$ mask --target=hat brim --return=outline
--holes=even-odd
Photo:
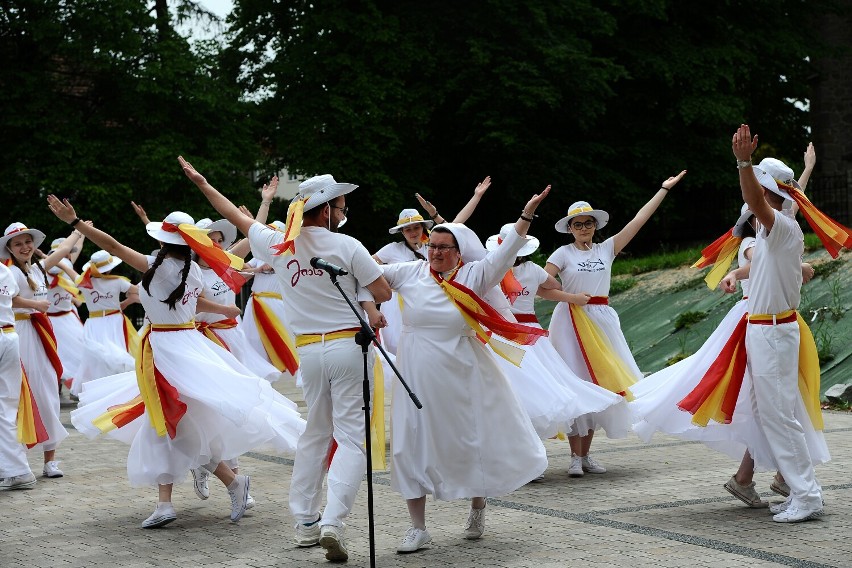
[[[517,257],[522,257],[530,255],[540,247],[540,241],[535,237],[527,235],[525,238],[526,241],[524,245],[516,254]],[[487,240],[484,247],[489,251],[495,251],[499,245],[499,235],[492,235]]]
[[[224,241],[221,247],[226,250],[232,246],[236,240],[237,236],[237,230],[235,226],[226,219],[223,219],[213,222],[205,228],[208,232],[208,234],[217,231],[222,233]]]
[[[757,166],[753,166],[753,171],[760,185],[764,188],[784,198],[784,199],[792,201],[792,198],[787,191],[784,190],[779,187],[775,179],[768,173]]]
[[[11,258],[11,254],[7,247],[10,240],[21,235],[29,234],[32,238],[34,248],[38,248],[44,241],[46,237],[44,233],[36,229],[27,229],[15,232],[0,238],[0,259],[7,259]]]
[[[556,232],[565,233],[570,233],[569,226],[571,219],[580,216],[591,216],[597,221],[597,225],[596,229],[602,229],[608,223],[609,215],[605,210],[594,210],[586,211],[567,216],[559,220],[555,225]]]
[[[108,272],[110,271],[122,263],[122,260],[114,256],[113,255],[113,260],[106,265],[97,268],[100,273]],[[81,272],[85,272],[91,265],[91,260],[83,265]]]
[[[358,186],[353,184],[345,183],[334,183],[323,187],[310,195],[306,201],[304,207],[304,211],[310,210],[318,206],[326,203],[338,197],[349,193],[355,190]],[[300,198],[297,194],[296,198]]]
[[[168,232],[162,229],[163,222],[149,222],[146,226],[146,231],[150,236],[159,241],[165,243],[188,246],[187,244],[178,232]]]
[[[742,213],[736,222],[733,229],[733,236],[742,237],[744,227],[746,223],[754,214],[751,210],[746,210],[746,212]]]
[[[388,230],[389,234],[396,234],[402,231],[405,227],[418,224],[424,224],[426,225],[425,229],[427,230],[431,228],[435,225],[435,222],[431,220],[424,220],[420,221],[413,221],[401,224],[396,226]]]

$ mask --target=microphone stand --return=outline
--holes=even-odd
[[[375,568],[375,560],[374,509],[372,479],[372,461],[370,393],[370,388],[368,370],[368,348],[371,343],[377,347],[407,392],[413,403],[418,409],[422,409],[422,404],[416,395],[409,387],[379,342],[374,332],[342,288],[337,279],[337,274],[328,270],[332,283],[338,290],[360,322],[361,329],[355,336],[356,343],[361,346],[363,361],[363,385],[364,415],[366,439],[368,518],[368,525],[370,560],[370,567]],[[376,404],[385,404],[382,400]]]

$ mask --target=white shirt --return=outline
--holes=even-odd
[[[195,262],[191,262],[184,292],[182,296],[176,303],[174,311],[168,305],[162,301],[169,297],[179,284],[181,280],[181,274],[185,261],[166,257],[156,271],[149,286],[150,294],[144,289],[141,283],[138,287],[140,300],[146,314],[147,319],[153,324],[178,324],[190,322],[195,318],[197,299],[201,294],[203,286],[201,269]],[[147,256],[149,267],[154,263],[156,256]]]
[[[776,314],[799,306],[802,281],[801,263],[804,250],[803,233],[795,219],[780,211],[773,211],[775,218],[773,226],[768,236],[764,227],[759,228],[753,253],[750,272],[749,314]]]
[[[587,293],[593,296],[609,296],[612,263],[615,257],[614,246],[614,238],[612,237],[601,243],[592,243],[590,250],[580,250],[573,244],[566,245],[559,248],[546,261],[558,267],[563,291],[571,293]]]
[[[20,296],[25,299],[34,300],[47,300],[47,287],[44,274],[35,264],[32,264],[29,273],[30,278],[36,285],[36,291],[31,289],[26,276],[17,266],[13,266],[9,267],[18,286]],[[13,312],[27,314],[36,312],[37,310],[26,308],[13,308]]]
[[[236,296],[233,291],[216,273],[212,268],[201,268],[203,283],[203,297],[219,305],[228,306],[234,305]],[[197,321],[212,323],[228,319],[228,317],[222,314],[207,312],[198,312],[195,317]]]
[[[355,304],[359,288],[375,282],[382,274],[382,270],[362,244],[351,236],[331,232],[324,228],[311,226],[302,227],[300,235],[295,241],[295,255],[275,255],[271,247],[284,242],[284,234],[259,223],[253,223],[249,231],[249,238],[253,255],[273,267],[283,289],[283,297],[294,334],[326,333],[342,329],[360,327],[359,321],[325,271],[312,268],[309,261],[315,257],[319,257],[348,271],[348,275],[338,277],[338,282],[351,301]]]
[[[14,325],[14,314],[11,304],[13,298],[18,295],[19,291],[18,284],[12,271],[0,262],[0,326]]]
[[[282,293],[281,284],[276,276],[274,270],[270,269],[259,272],[254,272],[251,289],[253,293],[267,292]],[[254,258],[246,263],[256,269],[267,264],[259,259]]]
[[[511,311],[515,314],[534,314],[534,301],[538,288],[548,279],[548,273],[542,268],[533,262],[528,261],[511,269],[515,277],[523,288],[511,306]],[[511,298],[506,294],[506,299],[511,302]]]
[[[746,258],[745,254],[747,250],[755,246],[755,237],[744,237],[740,245],[738,255],[738,266],[742,267],[747,265],[751,262]],[[746,297],[749,295],[750,286],[749,279],[747,278],[739,281],[742,289],[743,296]]]
[[[427,253],[428,249],[424,242],[417,250],[424,258],[419,260],[405,242],[397,241],[386,245],[379,250],[374,256],[378,258],[382,263],[389,264],[393,264],[403,262],[428,259]]]
[[[102,311],[110,311],[120,309],[120,293],[126,293],[132,284],[124,277],[107,279],[91,277],[92,288],[79,287],[84,296],[89,312]]]

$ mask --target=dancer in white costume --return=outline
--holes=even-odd
[[[359,287],[366,287],[378,302],[388,301],[391,294],[380,268],[359,241],[336,232],[347,212],[345,196],[358,186],[337,182],[329,175],[316,176],[303,182],[288,211],[287,233],[283,234],[249,218],[213,187],[184,158],[178,158],[184,171],[221,215],[236,225],[241,232],[248,235],[254,256],[272,266],[286,291],[283,297],[297,343],[308,415],[305,433],[299,440],[290,488],[290,508],[296,521],[295,543],[299,546],[322,545],[329,560],[342,561],[348,558],[343,522],[351,510],[366,467],[365,428],[363,413],[363,365],[360,347],[352,340],[360,324],[324,270],[311,268],[311,258],[320,257],[345,269],[349,274],[340,276],[337,281],[350,298],[355,299]],[[327,503],[320,519],[321,491],[326,468],[328,477]],[[328,456],[332,441],[337,442],[337,450],[329,467]]]
[[[99,250],[92,254],[90,261],[83,266],[76,283],[84,296],[88,310],[88,317],[84,324],[84,335],[85,351],[79,366],[74,374],[75,380],[71,390],[72,395],[79,396],[85,382],[95,379],[133,370],[135,365],[133,353],[138,343],[137,332],[122,311],[122,293],[136,301],[138,290],[127,278],[110,274],[113,269],[122,263],[121,259],[103,250]]]
[[[505,495],[541,475],[547,467],[546,453],[533,426],[491,352],[479,341],[486,338],[477,321],[468,322],[449,294],[460,293],[476,301],[496,287],[525,243],[523,238],[536,209],[549,192],[549,186],[540,194],[534,195],[526,205],[519,220],[502,245],[479,261],[463,262],[469,247],[483,247],[476,235],[462,224],[437,225],[430,235],[429,260],[382,266],[389,284],[406,298],[398,360],[400,371],[424,405],[418,410],[395,384],[392,411],[392,487],[406,499],[412,524],[398,547],[398,552],[414,552],[432,540],[426,528],[426,494],[442,500],[471,498],[471,507],[464,530],[465,538],[476,539],[483,535],[486,497]],[[529,336],[529,329],[503,320],[503,324]]]
[[[49,278],[48,299],[50,303],[47,313],[51,320],[57,341],[57,347],[63,367],[63,382],[69,389],[73,384],[73,377],[83,358],[85,350],[84,341],[84,328],[77,311],[77,304],[82,302],[82,296],[74,281],[78,276],[73,266],[84,240],[81,233],[74,231],[73,235],[78,239],[71,251],[65,258],[60,259],[57,265],[48,270]],[[59,238],[52,241],[50,254],[55,254],[56,249],[64,242],[65,238]]]
[[[685,170],[676,176],[668,178],[654,196],[622,230],[602,243],[591,243],[596,230],[605,227],[610,215],[603,210],[595,210],[585,201],[576,202],[569,208],[567,216],[556,223],[556,231],[573,235],[574,241],[557,249],[548,259],[545,269],[551,276],[560,276],[563,291],[573,295],[571,302],[561,302],[555,308],[549,329],[551,342],[570,368],[582,379],[594,382],[616,393],[627,395],[629,386],[643,377],[635,362],[620,327],[618,315],[608,304],[608,298],[613,260],[628,244],[654,213],[670,190],[686,174]],[[585,473],[605,473],[607,469],[588,455],[594,433],[594,427],[568,439],[573,453],[568,475],[578,478]],[[579,307],[569,308],[569,303]]]
[[[130,483],[135,486],[158,485],[159,497],[157,508],[142,524],[143,528],[159,527],[177,519],[171,500],[173,483],[181,481],[189,470],[206,464],[228,489],[231,496],[231,521],[238,521],[245,511],[249,488],[249,477],[235,474],[222,460],[230,459],[258,447],[269,445],[283,451],[292,451],[305,425],[293,404],[272,389],[268,382],[253,375],[226,351],[205,339],[196,331],[192,322],[202,285],[201,270],[190,258],[190,244],[199,255],[225,255],[193,225],[193,219],[181,211],[172,213],[161,223],[150,223],[147,232],[162,243],[157,257],[143,255],[121,244],[105,232],[80,224],[73,206],[49,195],[49,206],[56,216],[71,225],[79,225],[82,232],[95,243],[143,273],[139,296],[150,324],[150,333],[143,338],[136,378],[139,397],[117,407],[120,401],[111,393],[101,400],[87,400],[83,391],[84,406],[72,413],[72,424],[90,438],[115,426],[131,428],[134,432],[127,464]],[[134,379],[132,373],[111,377],[113,391],[124,394]]]
[[[590,413],[600,423],[610,438],[623,438],[630,432],[629,414],[624,398],[592,383],[582,380],[571,370],[545,337],[530,346],[522,346],[525,353],[520,369],[501,358],[497,359],[523,405],[541,439],[548,439],[560,432],[571,435],[594,427]],[[500,286],[514,316],[520,323],[541,328],[534,310],[535,295],[558,301],[565,299],[560,284],[542,268],[527,258],[540,247],[538,238],[527,236],[527,242],[519,252],[513,268],[504,276]],[[493,252],[508,236],[514,225],[508,224],[502,227],[499,234],[489,237],[484,247]]]
[[[13,298],[18,295],[19,289],[13,274],[4,264],[0,263],[0,491],[29,489],[35,486],[36,479],[29,466],[24,447],[18,438],[17,420],[22,382],[21,366],[18,335],[15,331],[15,318],[12,308]]]
[[[17,222],[9,225],[0,241],[0,260],[11,259],[10,269],[17,283],[19,291],[14,304],[15,326],[19,340],[21,362],[47,434],[47,438],[40,446],[44,453],[43,475],[52,479],[64,476],[55,457],[56,447],[68,434],[61,422],[58,384],[63,372],[49,318],[45,315],[50,303],[46,296],[49,283],[47,271],[58,263],[71,249],[76,239],[72,236],[62,243],[56,253],[34,263],[33,257],[38,246],[46,238],[41,231],[27,228],[24,224]]]

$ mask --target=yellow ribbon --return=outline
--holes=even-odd
[[[301,347],[324,341],[330,341],[345,338],[354,338],[360,329],[354,330],[343,330],[322,334],[308,334],[298,335],[296,338],[296,348]]]
[[[158,436],[165,436],[168,432],[163,404],[156,382],[156,372],[150,338],[151,330],[162,331],[191,330],[195,329],[195,321],[178,324],[153,324],[148,327],[141,339],[141,348],[136,363],[136,373],[138,386],[152,427],[156,432]]]
[[[380,357],[377,352],[374,360],[373,373],[373,404],[372,404],[370,425],[371,431],[371,457],[373,470],[384,470],[387,468],[386,455],[386,437],[384,411],[384,375]]]
[[[636,383],[636,378],[628,367],[615,351],[606,336],[588,316],[582,308],[575,304],[569,304],[570,313],[584,359],[592,379],[594,383],[612,392],[621,394],[629,401],[634,398],[628,387]]]

